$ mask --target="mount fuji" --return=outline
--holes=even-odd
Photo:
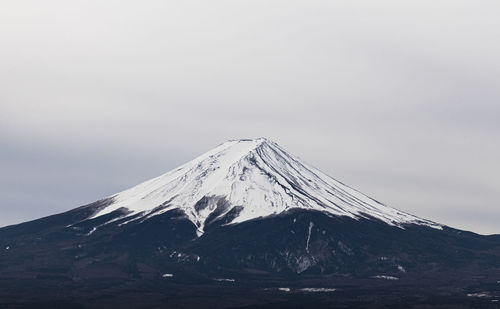
[[[286,152],[275,143],[264,138],[253,140],[249,139],[229,141],[174,170],[124,191],[109,197],[110,204],[96,212],[91,218],[96,218],[117,210],[123,210],[124,214],[121,218],[130,218],[143,221],[174,209],[180,209],[197,228],[199,236],[203,234],[205,224],[227,217],[226,224],[233,224],[283,213],[292,209],[316,210],[332,216],[345,216],[351,218],[375,218],[388,224],[402,227],[406,224],[418,224],[441,228],[438,224],[405,213],[386,206],[348,187]]]
[[[384,306],[389,304],[410,305],[494,305],[500,298],[500,239],[498,235],[484,236],[451,228],[387,206],[353,189],[288,153],[277,144],[264,138],[228,141],[176,169],[121,192],[64,213],[0,229],[0,307],[12,308],[37,307],[120,308],[124,305],[138,307],[268,307],[313,305],[317,307],[364,306],[374,301]]]

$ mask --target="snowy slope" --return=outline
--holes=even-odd
[[[139,214],[134,220],[143,220],[173,209],[181,209],[198,228],[199,235],[202,234],[207,218],[211,220],[222,217],[231,212],[232,216],[230,223],[238,223],[283,212],[293,208],[311,209],[325,212],[332,215],[356,218],[376,218],[392,225],[400,226],[404,224],[421,224],[441,228],[438,224],[413,216],[384,205],[337,181],[286,152],[275,143],[263,138],[249,140],[232,140],[227,142],[174,170],[110,197],[113,203],[94,214],[92,219],[122,208],[128,209],[128,216]]]

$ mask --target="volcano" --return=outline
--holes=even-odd
[[[64,213],[0,229],[0,306],[7,308],[39,307],[120,308],[127,306],[151,308],[226,307],[305,307],[367,306],[375,302],[381,306],[495,306],[500,298],[500,239],[499,235],[485,236],[459,230],[412,215],[383,204],[338,181],[287,152],[274,142],[260,138],[228,141],[178,168],[129,189]]]
[[[142,221],[175,209],[182,211],[197,228],[199,236],[204,233],[205,224],[224,219],[225,224],[234,224],[284,213],[292,209],[315,210],[333,216],[343,216],[351,218],[373,218],[391,225],[420,224],[441,228],[438,224],[410,215],[386,206],[356,191],[337,181],[289,154],[273,142],[263,138],[252,140],[235,140],[227,142],[182,166],[172,171],[108,198],[110,204],[93,214],[92,219],[119,210],[124,214],[119,218],[129,218]]]

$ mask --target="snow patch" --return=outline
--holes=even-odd
[[[307,240],[306,245],[306,252],[309,253],[309,245],[311,234],[312,229],[314,225],[315,224],[311,221],[309,225],[308,232]]]
[[[486,292],[479,292],[477,293],[471,293],[466,295],[469,297],[485,298],[489,298],[493,296],[490,293]]]
[[[333,292],[337,290],[338,289],[332,288],[302,288],[298,290],[304,292],[314,292],[312,293],[319,292]]]
[[[235,279],[221,278],[216,278],[213,280],[221,282],[233,282],[237,281]]]
[[[163,278],[170,278],[175,276],[173,274],[165,273],[167,274],[163,274],[162,277]]]
[[[89,236],[93,234],[99,228],[103,226],[117,221],[125,217],[126,216],[120,216],[118,217],[101,224],[94,227],[86,234],[85,235],[85,236]]]
[[[92,235],[97,229],[97,227],[92,228],[87,234],[84,235],[88,236]]]
[[[399,280],[399,278],[398,277],[383,275],[377,275],[372,277],[373,278],[379,279],[392,280]]]

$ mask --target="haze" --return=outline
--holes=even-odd
[[[228,139],[266,137],[335,178],[391,206],[440,223],[485,234],[500,233],[500,162],[500,21],[499,1],[119,1],[13,1],[0,3],[0,227],[68,210],[117,192],[176,167]]]

